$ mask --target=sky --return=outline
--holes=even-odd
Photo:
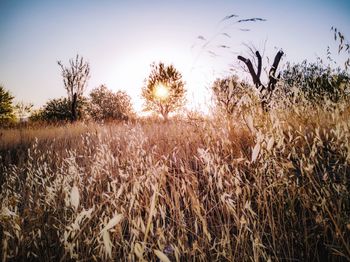
[[[247,46],[258,48],[264,55],[263,67],[268,65],[267,57],[271,59],[280,48],[286,53],[281,62],[281,69],[287,61],[300,62],[305,59],[316,61],[317,57],[325,58],[327,46],[330,46],[334,58],[341,62],[342,57],[338,56],[333,34],[330,30],[331,26],[337,27],[346,37],[350,38],[350,0],[311,0],[277,1],[199,0],[195,1],[183,0],[116,1],[100,0],[63,0],[59,1],[43,0],[0,0],[0,84],[12,93],[18,102],[33,103],[37,109],[50,99],[66,96],[58,60],[67,66],[69,59],[79,54],[90,63],[91,74],[85,94],[102,84],[114,91],[121,90],[125,91],[131,96],[134,107],[138,113],[142,110],[141,88],[150,71],[150,63],[162,61],[167,64],[171,63],[181,72],[186,83],[188,106],[200,110],[210,103],[210,85],[216,78],[226,76],[234,72],[246,77],[239,70],[237,55],[250,55]],[[267,21],[236,23],[240,19],[255,18],[256,16]],[[225,20],[222,18],[233,14],[238,16]]]

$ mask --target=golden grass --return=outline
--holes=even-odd
[[[345,107],[330,111],[323,108],[306,109],[301,107],[295,107],[289,111],[272,111],[267,114],[252,110],[240,119],[180,120],[165,122],[142,121],[126,124],[86,125],[81,123],[67,126],[14,130],[1,130],[1,180],[1,204],[0,227],[2,260],[28,260],[51,261],[77,260],[168,261],[222,261],[343,260],[350,259],[350,129],[350,114]]]

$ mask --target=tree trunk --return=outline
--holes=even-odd
[[[75,122],[77,119],[77,93],[74,93],[72,100],[71,111],[71,122]]]

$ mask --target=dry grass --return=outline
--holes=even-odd
[[[14,260],[64,261],[69,259],[84,261],[118,260],[205,261],[250,261],[271,260],[275,261],[338,260],[350,260],[350,113],[344,106],[335,109],[294,107],[289,111],[272,111],[267,114],[252,110],[243,117],[243,121],[223,119],[180,121],[164,123],[145,121],[129,124],[86,125],[80,124],[43,129],[1,130],[1,203],[0,228],[2,261]]]

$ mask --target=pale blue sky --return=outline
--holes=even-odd
[[[335,57],[337,57],[330,27],[335,25],[350,39],[350,1],[320,1],[239,1],[233,0],[199,1],[154,1],[112,1],[102,0],[38,1],[0,0],[0,83],[16,96],[17,101],[33,102],[37,107],[43,105],[48,99],[66,96],[57,60],[62,60],[64,64],[78,53],[82,55],[91,63],[91,75],[86,94],[93,88],[105,83],[112,90],[124,90],[131,96],[137,111],[141,110],[142,101],[140,95],[143,81],[149,74],[149,65],[154,61],[172,62],[182,73],[187,83],[188,99],[193,105],[203,104],[209,96],[208,87],[216,77],[228,74],[230,65],[237,63],[237,54],[247,54],[247,49],[242,43],[252,44],[262,50],[265,43],[266,55],[272,57],[278,48],[282,48],[286,54],[282,62],[290,61],[315,60],[317,56],[324,57],[328,45],[333,47]],[[222,18],[231,14],[238,14],[240,19],[256,17],[266,18],[266,22],[239,24],[232,24],[237,18],[218,23]],[[217,35],[203,52],[200,46],[204,43],[196,37],[200,35],[209,38]],[[208,53],[209,49],[217,53],[219,57],[213,57]],[[225,44],[231,49],[221,49],[216,46]],[[231,39],[219,34],[223,32],[230,34]],[[249,28],[250,32],[241,32],[240,28]]]

